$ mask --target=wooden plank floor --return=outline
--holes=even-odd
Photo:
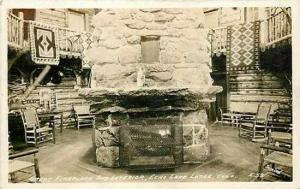
[[[42,182],[112,182],[116,181],[137,182],[141,182],[180,181],[184,182],[189,181],[201,182],[230,181],[251,181],[255,180],[255,174],[258,167],[260,144],[251,142],[245,139],[239,138],[237,128],[219,125],[209,126],[209,137],[211,148],[211,154],[208,160],[202,164],[188,165],[184,165],[174,170],[157,171],[147,172],[132,172],[119,168],[104,168],[96,166],[95,157],[95,153],[92,147],[92,128],[83,128],[78,131],[75,129],[65,129],[62,134],[57,132],[57,140],[56,144],[48,143],[40,147],[39,159]]]

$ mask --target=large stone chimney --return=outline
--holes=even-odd
[[[113,167],[123,166],[132,168],[141,166],[150,168],[166,166],[170,167],[189,162],[193,163],[205,161],[209,154],[209,149],[206,111],[209,107],[210,102],[215,101],[215,94],[221,91],[220,88],[212,86],[212,80],[210,76],[210,46],[208,32],[204,25],[204,15],[202,9],[107,9],[99,12],[93,19],[94,35],[98,36],[98,40],[86,53],[92,64],[92,80],[90,89],[82,89],[81,93],[91,104],[91,111],[97,115],[95,133],[96,154],[98,165]]]

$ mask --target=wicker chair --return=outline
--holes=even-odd
[[[246,120],[242,120],[242,122],[240,124],[239,131],[239,135],[240,137],[244,137],[251,138],[252,141],[267,140],[267,126],[270,112],[271,108],[271,104],[262,102],[258,106],[256,115],[255,115],[251,118]]]

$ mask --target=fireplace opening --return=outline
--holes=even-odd
[[[164,124],[159,121],[155,123],[145,125],[141,124],[137,124],[126,126],[120,128],[120,165],[127,168],[132,169],[140,169],[141,167],[144,169],[152,169],[166,167],[164,168],[169,168],[176,167],[183,163],[183,157],[182,134],[182,126],[177,121],[177,124]]]

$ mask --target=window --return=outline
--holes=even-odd
[[[142,63],[150,63],[159,62],[160,45],[159,43],[160,37],[158,36],[142,36],[141,39],[141,45]]]
[[[86,30],[85,15],[84,13],[76,12],[78,11],[73,11],[69,10],[68,15],[68,27],[73,30],[80,31],[84,31]]]

